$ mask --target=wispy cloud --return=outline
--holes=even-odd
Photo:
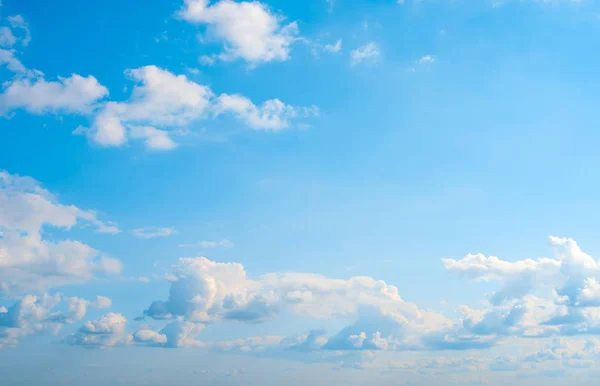
[[[160,237],[167,237],[172,235],[176,232],[174,227],[145,227],[143,228],[137,228],[132,230],[131,232],[134,236],[139,238],[150,239]]]
[[[377,43],[371,42],[351,51],[350,56],[351,61],[351,65],[357,65],[364,62],[373,62],[377,61],[381,53]]]
[[[191,247],[197,247],[209,249],[210,248],[230,248],[234,246],[234,244],[230,241],[226,239],[221,239],[223,240],[215,241],[206,241],[206,240],[195,243],[189,244],[181,244],[178,246],[182,248]]]

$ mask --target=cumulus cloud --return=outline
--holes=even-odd
[[[3,91],[0,95],[0,116],[8,117],[11,112],[22,109],[32,114],[76,114],[90,116],[92,120],[91,127],[81,126],[73,130],[73,134],[85,134],[91,141],[102,146],[122,146],[130,140],[141,141],[149,150],[164,151],[175,149],[177,144],[173,137],[189,131],[188,126],[194,122],[203,119],[214,119],[221,115],[232,115],[254,130],[276,131],[292,126],[292,121],[318,116],[320,112],[316,106],[304,107],[293,106],[276,99],[265,100],[260,106],[255,104],[245,96],[238,94],[215,96],[209,87],[189,80],[185,75],[176,75],[166,70],[151,65],[125,71],[125,75],[135,83],[129,99],[121,102],[104,100],[110,91],[91,75],[86,77],[76,74],[49,81],[41,71],[27,69],[16,56],[17,51],[11,47],[19,40],[8,27],[0,27],[0,47],[0,63],[20,76],[3,84]],[[223,58],[249,54],[247,45],[264,44],[252,61],[282,59],[285,51],[287,57],[288,43],[275,44],[288,28],[257,30],[261,18],[267,17],[266,23],[278,22],[265,6],[257,2],[247,3],[236,3],[225,0],[210,6],[203,1],[188,1],[182,15],[188,19],[216,25],[216,30],[240,43],[219,56]],[[12,27],[26,32],[20,41],[24,47],[30,38],[27,24],[20,15],[9,19]],[[251,26],[240,24],[227,16],[229,9],[234,9],[234,15],[246,17],[245,11],[250,11]],[[235,37],[229,33],[240,28],[243,36]],[[248,30],[256,34],[254,43],[249,40]]]
[[[146,147],[153,150],[171,150],[178,146],[177,145],[170,136],[168,132],[163,130],[159,130],[153,127],[147,126],[131,126],[131,138],[136,139],[143,139]]]
[[[105,308],[111,305],[110,299],[100,296],[93,302],[78,298],[66,298],[67,312],[53,311],[61,302],[61,296],[57,294],[52,295],[46,294],[40,296],[28,295],[23,297],[8,308],[0,306],[0,348],[16,346],[22,338],[33,334],[46,333],[57,334],[63,325],[72,323],[84,317],[87,311],[88,307]]]
[[[33,114],[57,113],[61,112],[68,113],[85,113],[91,111],[93,104],[108,95],[108,90],[97,81],[93,76],[84,77],[74,74],[69,77],[58,77],[58,81],[48,81],[41,77],[18,79],[8,83],[0,97],[0,108],[4,113],[21,108]],[[19,70],[19,66],[13,62],[12,66]]]
[[[121,263],[117,260],[102,254],[88,245],[75,240],[55,241],[46,240],[44,236],[49,228],[58,228],[68,230],[78,224],[95,227],[98,232],[116,233],[119,229],[113,224],[101,222],[94,211],[80,209],[75,206],[60,204],[52,194],[46,190],[34,179],[12,175],[6,172],[0,171],[0,249],[0,292],[19,292],[45,289],[63,285],[79,283],[101,276],[120,273]]]
[[[143,140],[148,148],[158,150],[171,150],[177,146],[170,134],[188,126],[194,122],[203,119],[214,118],[223,114],[231,114],[253,129],[274,131],[291,126],[291,120],[318,116],[318,107],[297,107],[286,104],[277,99],[267,100],[261,106],[257,106],[247,98],[238,94],[231,95],[225,94],[216,97],[209,87],[193,82],[184,75],[177,75],[155,66],[148,66],[126,71],[127,76],[136,83],[129,99],[124,102],[107,102],[95,116],[93,125],[90,129],[80,128],[77,133],[86,133],[91,140],[103,146],[120,146],[126,143],[129,138]]]
[[[256,64],[274,61],[284,61],[290,58],[291,45],[298,39],[298,27],[296,23],[283,24],[283,17],[277,15],[271,11],[267,5],[257,1],[247,1],[237,2],[229,0],[221,0],[209,5],[209,0],[185,0],[184,5],[179,14],[185,20],[192,23],[207,26],[208,36],[224,43],[224,51],[212,58],[227,61],[242,59],[254,65]]]
[[[139,228],[133,229],[131,233],[135,236],[140,238],[149,239],[160,237],[167,237],[172,235],[175,233],[175,229],[172,227],[146,227],[144,228]]]
[[[286,311],[318,319],[342,318],[358,320],[331,340],[327,348],[332,350],[353,349],[395,349],[419,345],[419,336],[448,327],[451,323],[441,315],[419,309],[416,305],[404,301],[399,295],[396,287],[367,277],[355,277],[347,280],[333,279],[318,275],[295,273],[262,275],[258,280],[249,279],[242,265],[237,263],[218,263],[204,257],[194,258],[182,258],[173,268],[169,278],[171,285],[168,299],[155,301],[144,311],[145,316],[158,320],[180,320],[201,325],[206,323],[229,322],[259,323],[277,317],[281,312]]]
[[[247,98],[241,95],[237,94],[232,95],[222,94],[218,99],[216,108],[218,113],[229,112],[247,124],[251,128],[258,130],[263,130],[276,131],[290,126],[290,121],[295,118],[305,118],[319,115],[319,110],[316,106],[300,108],[288,105],[277,99],[268,100],[259,107]]]
[[[380,55],[380,50],[377,44],[373,42],[370,42],[360,47],[355,49],[350,52],[351,65],[357,65],[364,62],[373,62],[377,61]]]
[[[591,256],[583,252],[574,240],[551,236],[548,241],[554,252],[555,258],[528,259],[512,262],[482,255],[467,255],[463,260],[445,259],[444,264],[447,270],[463,278],[471,280],[496,281],[501,283],[502,287],[489,296],[490,308],[482,310],[473,310],[467,307],[462,308],[463,317],[461,321],[461,327],[449,334],[471,336],[477,339],[490,339],[495,340],[505,336],[540,337],[560,335],[567,336],[600,333],[600,310],[598,277],[600,276],[600,264]]]
[[[126,332],[126,326],[127,320],[123,315],[115,313],[108,313],[94,320],[85,322],[76,333],[65,338],[66,344],[88,347],[108,347],[132,343],[133,337]]]

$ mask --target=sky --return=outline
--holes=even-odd
[[[600,375],[600,245],[597,222],[600,215],[598,135],[600,2],[589,0],[256,0],[123,0],[79,1],[1,0],[0,15],[0,383],[4,385],[298,385],[539,385],[596,384]]]

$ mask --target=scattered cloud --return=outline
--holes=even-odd
[[[191,244],[180,244],[179,247],[191,247],[212,248],[220,248],[218,247],[230,248],[234,246],[234,244],[230,241],[226,239],[221,239],[223,240],[215,241],[208,241],[204,240],[197,243]]]
[[[430,55],[427,55],[422,57],[416,62],[419,64],[424,65],[429,64],[433,64],[436,60],[436,58]]]
[[[27,71],[25,67],[15,56],[15,51],[8,49],[0,49],[0,65],[6,65],[9,70],[16,73],[23,73]]]
[[[68,78],[58,77],[58,81],[47,81],[41,77],[18,79],[8,83],[0,97],[0,113],[5,113],[21,108],[33,114],[60,113],[86,113],[91,111],[95,103],[108,95],[108,90],[97,81],[93,76],[84,77],[74,74]]]
[[[126,333],[126,326],[127,320],[123,315],[115,313],[108,313],[94,320],[85,322],[76,333],[65,338],[66,344],[88,347],[108,347],[132,343],[132,338],[131,334]]]
[[[511,262],[493,256],[489,257],[479,254],[466,256],[463,260],[445,259],[444,264],[447,270],[462,278],[477,281],[496,281],[501,283],[502,287],[490,295],[488,300],[491,308],[483,310],[473,310],[467,307],[461,309],[463,315],[460,328],[454,334],[470,336],[474,339],[497,339],[507,336],[529,337],[570,336],[585,334],[594,334],[600,332],[599,293],[598,278],[600,274],[600,263],[582,251],[574,240],[550,236],[549,242],[555,254],[556,258],[529,259]]]
[[[59,203],[54,196],[33,179],[10,174],[0,171],[0,275],[0,292],[20,292],[34,290],[42,290],[53,287],[84,282],[99,276],[118,274],[121,269],[121,264],[118,260],[104,255],[86,244],[75,240],[55,241],[46,240],[45,236],[52,227],[67,230],[77,225],[86,225],[94,227],[97,232],[115,233],[120,230],[113,224],[101,222],[94,211],[83,210],[71,205],[67,206]]]
[[[177,146],[170,135],[198,120],[212,118],[228,112],[254,129],[275,131],[292,126],[290,121],[318,115],[318,107],[297,107],[286,104],[277,99],[267,100],[261,106],[257,106],[247,98],[239,94],[215,96],[209,87],[193,82],[184,75],[176,75],[166,70],[153,66],[147,66],[125,72],[136,84],[129,100],[124,102],[107,102],[96,115],[92,127],[78,129],[77,133],[86,133],[91,140],[103,146],[120,146],[125,144],[128,139],[143,139],[148,148],[158,150],[170,150]]]
[[[336,43],[334,44],[329,44],[325,45],[323,49],[327,52],[334,53],[338,53],[341,51],[342,47],[342,39],[338,39]]]
[[[150,239],[160,237],[167,237],[172,235],[175,233],[175,229],[172,227],[146,227],[144,228],[137,228],[132,230],[131,233],[135,236],[139,238]]]
[[[22,46],[26,46],[30,43],[31,39],[30,29],[28,24],[25,20],[22,15],[16,15],[14,16],[9,16],[8,19],[11,27],[20,31],[20,36],[18,40]]]
[[[226,0],[217,1],[212,4],[207,0],[184,0],[184,5],[179,14],[181,18],[191,23],[207,26],[207,37],[223,42],[224,52],[211,56],[215,60],[231,61],[237,59],[242,59],[253,65],[274,61],[285,61],[289,59],[292,44],[298,39],[299,32],[296,21],[283,25],[284,18],[274,13],[267,5],[257,1],[247,1],[237,2]]]
[[[203,257],[195,258],[182,258],[174,267],[170,276],[171,288],[168,300],[153,302],[144,312],[145,316],[157,320],[181,320],[199,325],[228,321],[258,323],[275,318],[284,311],[318,319],[345,318],[358,320],[331,339],[325,348],[329,350],[357,349],[399,349],[407,347],[419,347],[421,336],[431,331],[437,331],[448,327],[452,324],[441,315],[422,310],[400,298],[395,287],[367,277],[354,277],[348,280],[330,279],[321,275],[294,273],[262,275],[259,280],[248,279],[242,265],[235,263],[218,263]]]
[[[63,325],[73,323],[84,317],[89,307],[96,308],[105,308],[110,307],[111,303],[110,299],[100,296],[94,301],[77,298],[68,298],[64,299],[67,305],[67,313],[53,311],[61,302],[61,297],[58,293],[53,295],[45,294],[40,296],[28,295],[23,297],[8,308],[0,306],[0,349],[7,347],[15,347],[21,339],[27,336],[37,334],[57,334]]]
[[[373,42],[370,42],[360,47],[355,49],[350,52],[351,65],[357,65],[361,63],[368,62],[376,62],[380,56],[380,50],[377,44]]]
[[[11,29],[5,26],[1,26],[3,27],[0,27],[0,46],[5,47],[10,47],[14,45],[17,41],[17,39],[13,34]]]
[[[259,107],[255,105],[247,98],[238,94],[231,95],[223,94],[218,97],[217,109],[218,113],[228,112],[231,113],[251,128],[258,130],[277,131],[288,127],[291,125],[290,121],[296,118],[305,118],[319,116],[319,110],[316,106],[308,107],[295,107],[284,103],[278,99],[269,100],[265,102]]]

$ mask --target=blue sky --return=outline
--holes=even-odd
[[[309,2],[263,1],[148,0],[64,1],[3,0],[0,11],[0,373],[8,385],[114,384],[319,385],[548,384],[594,383],[600,350],[600,250],[595,223],[599,215],[597,134],[599,5],[592,0],[569,1],[317,0]]]

